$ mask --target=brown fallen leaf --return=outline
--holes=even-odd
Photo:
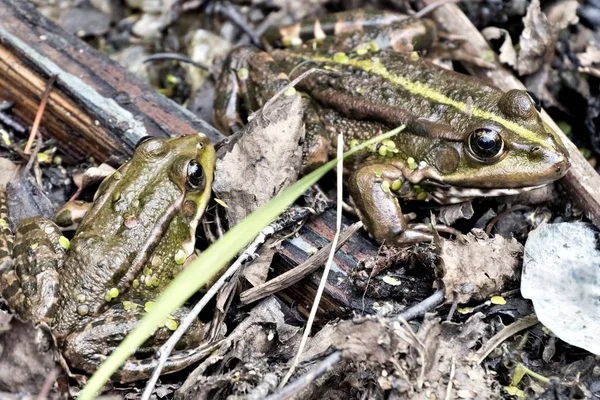
[[[235,142],[228,144],[219,149],[213,190],[217,197],[227,204],[226,213],[231,226],[235,225],[253,211],[266,203],[282,190],[297,180],[302,158],[302,148],[299,143],[304,136],[302,105],[300,95],[280,97],[264,111],[258,113],[243,129]]]
[[[22,394],[38,394],[48,376],[59,370],[56,361],[59,356],[49,332],[35,327],[30,322],[23,322],[17,318],[4,312],[0,312],[0,392],[6,392]],[[52,385],[51,393],[46,397],[50,399],[65,398],[58,393],[56,385]],[[59,378],[61,374],[56,374],[55,379]]]
[[[115,168],[114,168],[107,164],[104,163],[100,165],[101,166],[88,168],[87,170],[80,174],[74,175],[73,180],[78,189],[76,193],[72,197],[70,200],[76,199],[83,189],[93,184],[102,180],[108,176],[115,172]]]
[[[440,250],[440,263],[443,273],[442,280],[445,286],[446,302],[452,303],[457,295],[458,303],[466,303],[471,300],[486,300],[492,295],[502,292],[509,284],[517,279],[516,271],[520,262],[518,257],[523,251],[523,247],[515,238],[507,239],[499,235],[489,239],[482,231],[480,235],[468,234],[464,237],[465,244],[454,241],[443,241]]]
[[[4,188],[7,184],[17,177],[20,167],[16,164],[9,160],[5,158],[0,158],[0,188]]]
[[[508,65],[514,68],[517,63],[517,54],[512,41],[510,35],[507,30],[495,27],[487,27],[481,32],[487,41],[489,42],[492,40],[503,40],[502,44],[499,49],[499,61],[504,64]]]
[[[560,2],[560,7],[554,10],[551,21],[541,10],[539,0],[533,0],[528,8],[526,16],[523,19],[524,27],[519,40],[520,49],[518,54],[517,63],[517,70],[520,75],[529,75],[539,70],[543,65],[548,65],[554,54],[554,47],[560,31],[569,25],[577,22],[577,5],[573,5],[571,0]]]
[[[477,313],[464,323],[440,323],[440,319],[427,316],[416,332],[399,322],[388,319],[366,318],[340,322],[333,333],[334,346],[342,351],[343,358],[359,365],[362,371],[362,381],[376,379],[379,389],[397,394],[409,392],[411,399],[473,398],[490,399],[500,398],[500,394],[495,386],[492,375],[479,365],[475,365],[470,359],[476,345],[490,336],[489,327],[483,320],[483,314]]]

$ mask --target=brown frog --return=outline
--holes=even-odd
[[[476,197],[515,194],[545,185],[563,176],[569,167],[568,153],[561,141],[540,117],[540,101],[531,93],[520,90],[503,91],[473,77],[443,69],[422,58],[419,53],[435,43],[435,25],[430,20],[416,20],[399,14],[361,10],[330,15],[322,19],[271,30],[265,34],[265,39],[291,47],[264,52],[252,47],[236,48],[226,61],[218,81],[214,115],[215,124],[226,134],[239,129],[251,114],[264,105],[272,96],[286,88],[290,80],[311,69],[318,70],[300,81],[296,87],[301,92],[306,133],[304,148],[304,170],[308,171],[324,163],[335,149],[338,135],[343,135],[348,148],[404,124],[406,128],[396,136],[358,153],[345,163],[348,174],[348,190],[367,229],[379,242],[401,246],[432,239],[431,227],[423,224],[413,224],[403,215],[399,199],[456,203]],[[436,229],[449,230],[440,224]]]

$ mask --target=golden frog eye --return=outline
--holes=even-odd
[[[192,189],[196,189],[203,186],[204,180],[204,172],[202,167],[196,160],[192,160],[188,163],[187,170],[187,183]]]
[[[479,159],[483,161],[490,161],[501,155],[504,147],[502,138],[499,133],[495,130],[487,128],[479,128],[471,133],[468,138],[468,143],[470,151]]]

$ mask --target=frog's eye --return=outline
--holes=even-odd
[[[468,139],[469,148],[472,153],[478,158],[485,161],[489,161],[501,155],[504,147],[502,138],[498,132],[492,129],[486,128],[479,128],[471,133]]]
[[[151,136],[145,136],[138,140],[138,141],[135,146],[136,149],[142,144],[154,138]]]
[[[194,189],[198,188],[203,184],[204,178],[204,173],[203,169],[199,163],[195,160],[191,160],[188,164],[187,169],[187,182],[190,187]]]
[[[529,95],[533,102],[535,107],[538,112],[541,111],[541,102],[539,98],[532,92],[531,91],[527,91],[525,92]]]

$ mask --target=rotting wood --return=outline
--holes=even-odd
[[[76,160],[90,155],[102,162],[110,156],[128,157],[140,137],[148,136],[165,137],[203,132],[215,143],[223,137],[213,127],[143,83],[116,63],[40,15],[30,3],[20,0],[0,0],[0,100],[15,101],[14,113],[30,124],[33,120],[49,77],[57,74],[57,81],[49,97],[42,124],[48,134],[57,140],[62,151]]]
[[[571,166],[565,177],[559,181],[566,189],[572,199],[583,211],[596,227],[600,228],[600,176],[581,154],[578,149],[566,136],[544,110],[541,118],[560,136],[570,154]],[[464,43],[464,49],[472,55],[484,58],[485,54],[494,53],[478,30],[455,4],[445,4],[434,11],[432,16],[441,27],[447,32],[468,38]],[[493,69],[486,69],[471,65],[465,65],[466,69],[474,75],[489,81],[503,90],[518,89],[525,89],[524,85],[510,71],[497,63],[497,67]],[[435,3],[439,0],[425,0],[426,5]]]
[[[310,274],[321,268],[327,259],[332,245],[333,244],[329,243],[318,251],[318,252],[306,261],[291,270],[276,277],[260,285],[245,291],[240,296],[240,302],[243,304],[248,304],[256,301],[275,293],[296,283]],[[335,251],[339,250],[355,232],[362,227],[362,223],[358,222],[344,230]]]
[[[376,312],[374,305],[377,300],[363,295],[352,282],[350,276],[360,264],[377,258],[379,248],[367,237],[367,233],[360,229],[351,235],[347,242],[336,252],[334,259],[334,267],[329,275],[319,307],[318,318],[329,318],[347,316],[353,312],[371,314]],[[320,249],[330,243],[335,233],[335,211],[330,209],[322,214],[308,220],[293,239],[285,240],[276,254],[271,265],[273,272],[269,277],[274,280],[306,262],[311,256],[313,250]],[[308,316],[321,278],[321,272],[317,271],[276,293],[278,298],[293,306],[298,313],[304,316]],[[352,223],[347,218],[343,217],[342,232],[346,232]]]

